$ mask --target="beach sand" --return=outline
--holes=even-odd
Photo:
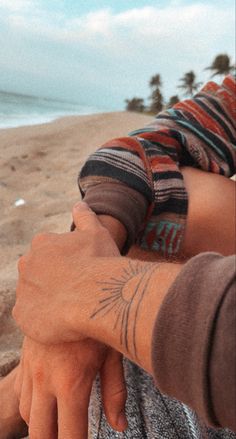
[[[80,199],[80,195],[77,185],[77,175],[87,156],[108,140],[118,136],[124,136],[130,131],[142,127],[151,121],[151,117],[135,113],[119,112],[84,116],[76,116],[63,118],[47,124],[10,129],[0,130],[0,262],[0,377],[5,375],[18,363],[22,337],[11,316],[11,311],[15,298],[15,290],[17,278],[17,259],[26,252],[33,236],[39,232],[61,232],[68,231],[71,221],[71,209],[74,203]],[[17,207],[14,203],[20,199],[25,200],[25,204]]]

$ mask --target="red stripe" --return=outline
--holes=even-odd
[[[218,124],[216,120],[208,115],[203,109],[199,107],[197,103],[196,103],[191,100],[185,101],[185,103],[186,109],[190,109],[190,111],[202,126],[211,131],[221,135],[221,136],[225,138],[226,136],[224,131],[222,127]]]
[[[164,164],[173,165],[174,162],[173,161],[169,156],[158,156],[160,157],[155,157],[151,158],[151,162],[150,160],[152,166],[155,167],[155,166],[161,164],[159,165]],[[176,169],[176,164],[175,167]]]
[[[176,147],[177,149],[180,147],[179,143],[175,138],[171,137],[170,138],[169,130],[167,129],[162,129],[161,127],[161,129],[154,132],[148,132],[142,133],[138,136],[141,137],[152,142],[156,142],[160,143],[164,146],[171,147],[173,147],[173,151]],[[168,137],[165,135],[168,134]]]
[[[152,245],[156,237],[156,229],[155,227],[147,234],[146,239],[148,247],[148,248],[152,248]]]

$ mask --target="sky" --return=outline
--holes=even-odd
[[[235,62],[235,0],[158,0],[5,0],[0,0],[0,90],[66,100],[107,110],[124,109],[124,100],[133,96],[147,98],[150,94],[149,81],[152,75],[160,73],[163,83],[162,91],[165,99],[179,92],[177,86],[181,77],[190,70],[194,70],[199,81],[207,81],[211,74],[203,69],[210,65],[216,55],[220,53],[227,53]]]

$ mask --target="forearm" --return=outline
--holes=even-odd
[[[218,254],[210,252],[201,254],[191,259],[184,266],[174,283],[170,288],[159,313],[153,333],[153,365],[157,386],[164,393],[182,401],[195,410],[206,423],[219,427],[229,427],[236,431],[236,396],[235,392],[236,384],[236,363],[235,342],[236,324],[235,301],[235,256],[224,257]]]
[[[92,276],[87,289],[87,296],[82,299],[85,304],[82,314],[81,306],[73,307],[70,313],[70,325],[73,332],[82,330],[83,334],[109,345],[129,358],[151,373],[152,373],[151,354],[152,333],[158,312],[170,286],[181,269],[181,264],[171,264],[165,263],[161,264],[133,261],[128,258],[121,257],[119,258],[102,258],[90,263]]]

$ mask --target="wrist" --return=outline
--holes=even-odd
[[[181,264],[159,264],[146,262],[134,261],[124,257],[116,257],[114,258],[96,258],[89,266],[91,280],[87,286],[87,296],[83,295],[84,305],[78,309],[74,321],[76,326],[82,330],[83,336],[93,338],[112,347],[131,359],[152,374],[151,357],[152,334],[158,312],[170,286],[181,269]]]
[[[148,207],[148,202],[144,196],[136,190],[121,182],[111,181],[113,182],[101,182],[86,188],[84,200],[97,215],[106,216],[117,220],[122,226],[126,236],[125,241],[124,238],[121,246],[119,242],[117,244],[122,252],[122,254],[126,254],[130,247],[135,241],[145,220]]]

